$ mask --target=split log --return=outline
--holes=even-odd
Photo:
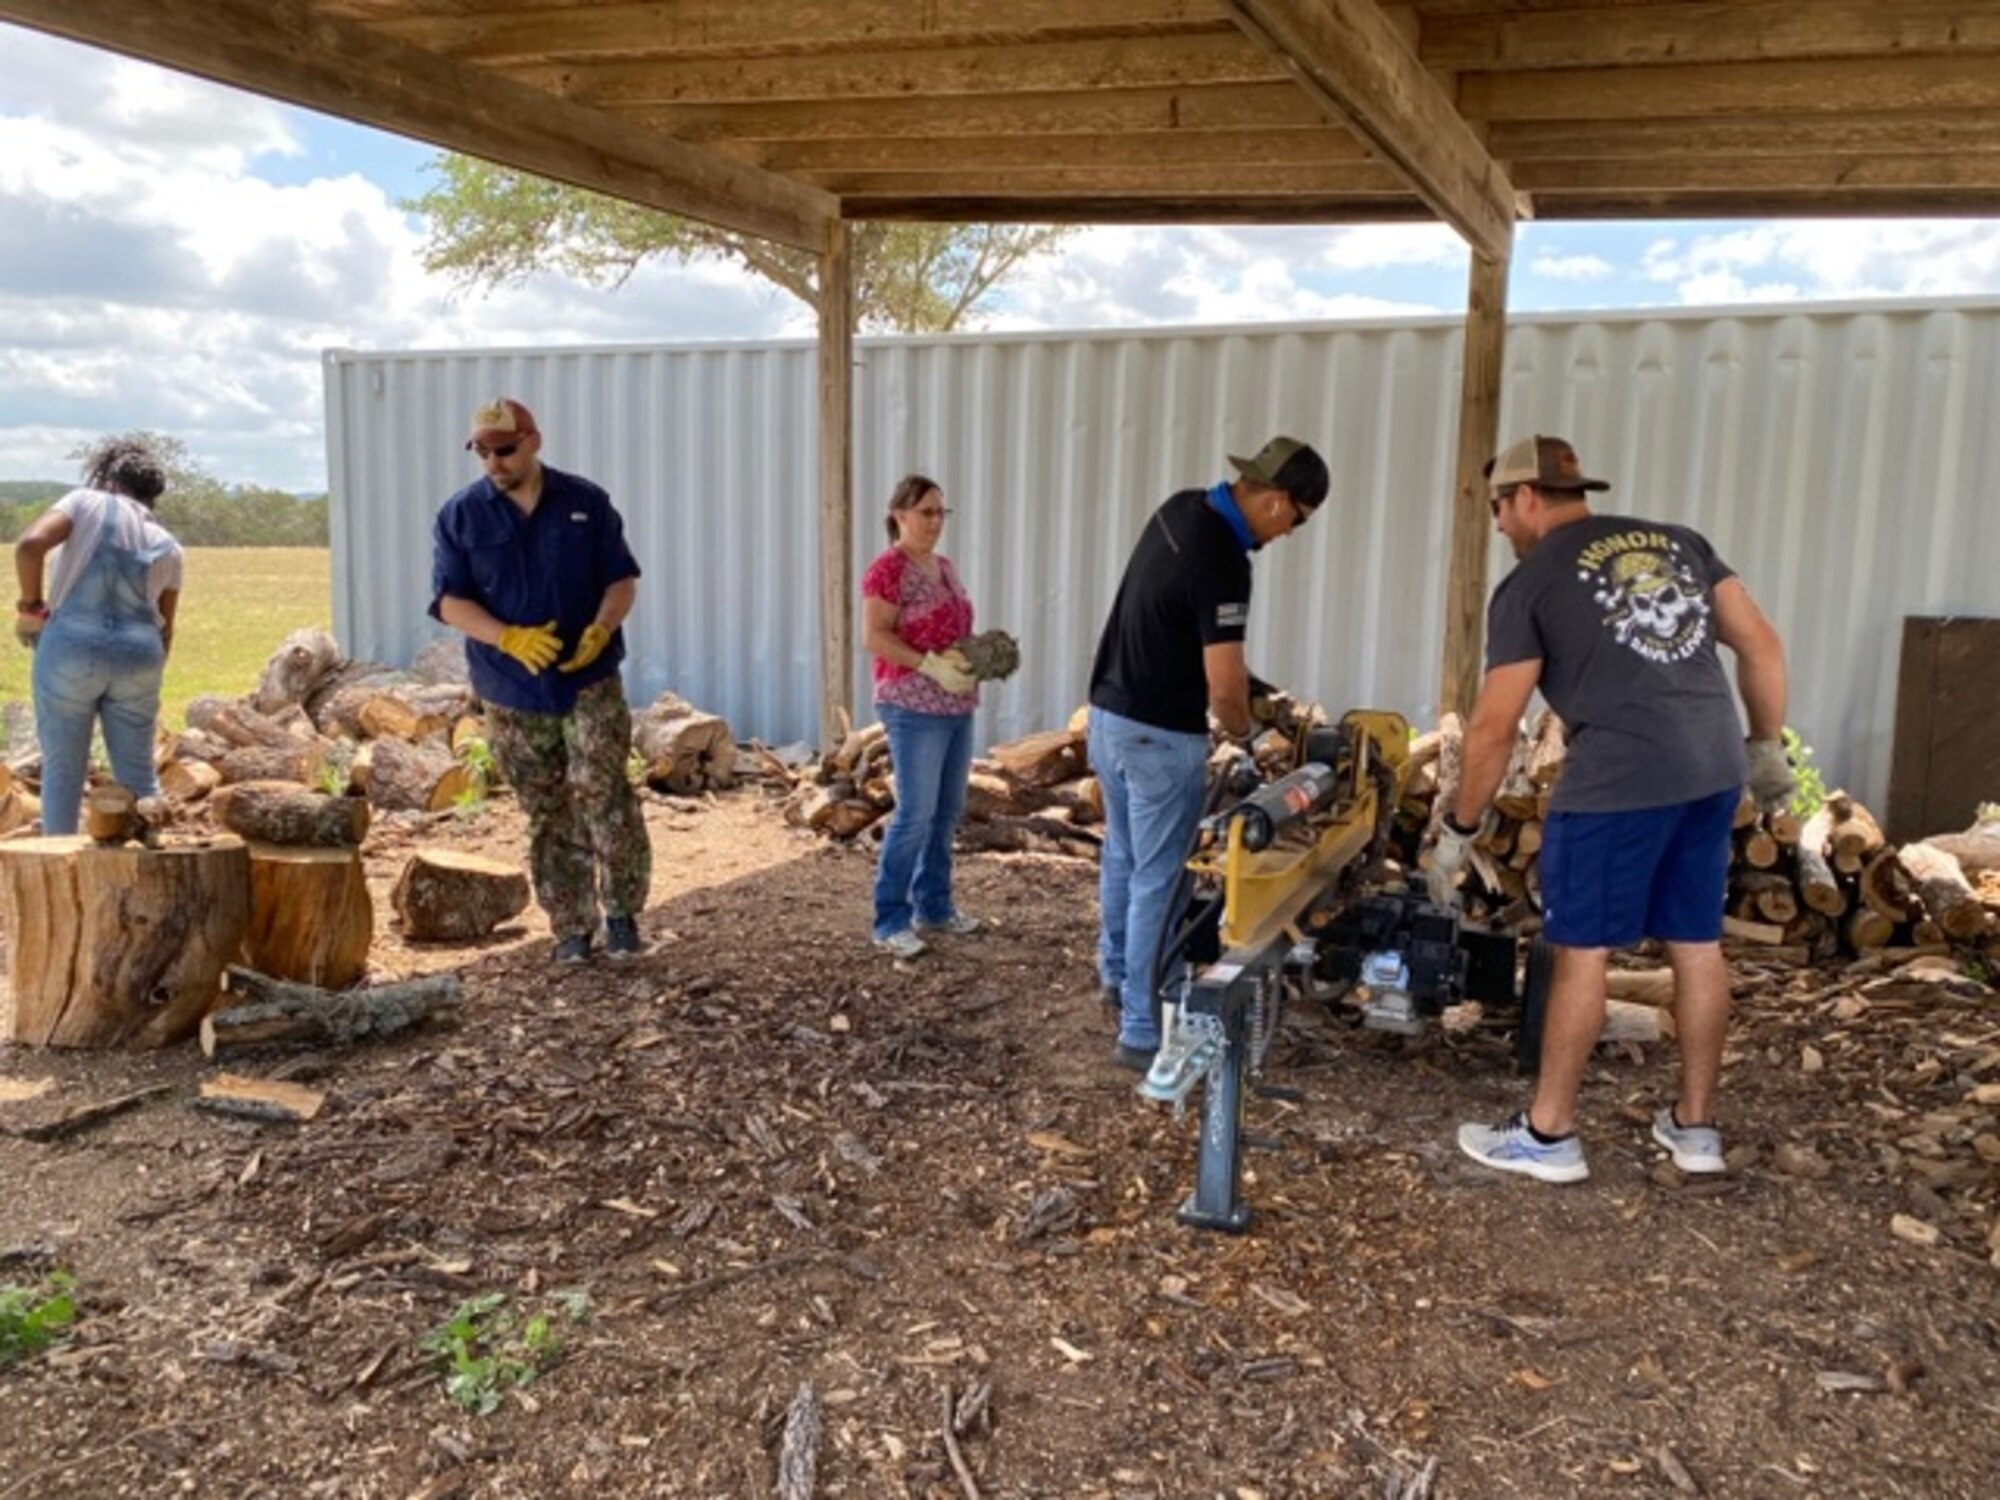
[[[1724,937],[1767,946],[1777,946],[1785,943],[1785,933],[1783,927],[1773,924],[1748,920],[1732,917],[1725,917],[1722,924]]]
[[[1422,846],[1426,851],[1435,843],[1444,817],[1453,812],[1461,772],[1463,735],[1462,722],[1458,714],[1448,712],[1440,718],[1438,730],[1440,740],[1436,764],[1437,774],[1437,789]]]
[[[34,1046],[160,1046],[190,1035],[219,996],[221,974],[240,949],[249,919],[249,851],[234,837],[148,849],[131,845],[101,848],[82,836],[25,838],[0,845],[0,918],[10,935],[12,993],[11,1038]]]
[[[1799,887],[1807,908],[1836,916],[1844,911],[1847,903],[1827,859],[1827,852],[1834,820],[1833,808],[1824,803],[1801,827],[1796,843],[1796,864]]]
[[[654,789],[683,795],[734,784],[736,747],[728,722],[718,715],[702,712],[674,694],[667,693],[633,718],[633,745],[646,763],[645,779]]]
[[[1732,831],[1739,833],[1758,825],[1760,817],[1759,806],[1746,789],[1741,795],[1732,818]]]
[[[206,1056],[231,1047],[274,1044],[342,1046],[395,1034],[435,1011],[458,1005],[463,993],[456,973],[431,975],[399,983],[337,993],[307,985],[283,982],[238,966],[228,969],[230,1004],[209,1014],[201,1028],[201,1046]]]
[[[398,739],[374,740],[367,785],[367,798],[378,810],[432,812],[448,810],[472,785],[472,773],[441,744],[410,744]]]
[[[1503,816],[1517,821],[1533,818],[1536,814],[1538,788],[1530,776],[1529,765],[1534,741],[1528,730],[1523,728],[1517,731],[1501,782],[1494,796],[1493,804]]]
[[[1086,769],[1083,737],[1068,729],[1037,733],[991,747],[987,757],[1028,786],[1045,787],[1080,777]]]
[[[1885,849],[1873,857],[1864,868],[1858,880],[1857,888],[1863,902],[1893,926],[1909,920],[1915,913],[1915,894],[1894,850]]]
[[[165,795],[183,803],[199,802],[222,784],[218,768],[199,760],[175,758],[159,768],[158,778],[162,791]]]
[[[1846,944],[1857,953],[1887,946],[1893,936],[1896,924],[1864,903],[1846,916],[1842,931]]]
[[[1671,968],[1658,967],[1644,970],[1612,970],[1607,975],[1607,994],[1609,998],[1652,1007],[1656,1009],[1672,1009],[1675,995],[1675,980]]]
[[[286,705],[303,706],[315,690],[343,664],[343,654],[332,636],[323,630],[308,627],[288,634],[266,662],[250,702],[259,713],[272,714]]]
[[[1022,784],[1004,772],[975,770],[968,776],[965,816],[977,820],[1009,816],[1021,816],[1044,809],[1054,800],[1049,792]]]
[[[1835,868],[1844,873],[1859,873],[1869,857],[1884,847],[1884,837],[1876,821],[1860,803],[1843,793],[1835,793],[1827,799],[1834,816],[1830,845],[1830,858]]]
[[[1079,825],[1097,824],[1103,822],[1103,814],[1100,785],[1095,777],[1086,777],[1049,789],[1048,794],[1052,805],[1066,810],[1072,822]]]
[[[1406,760],[1408,775],[1413,778],[1426,769],[1434,766],[1439,757],[1443,741],[1442,732],[1436,729],[1420,734],[1411,741]]]
[[[464,941],[483,937],[527,908],[531,894],[528,877],[518,868],[475,855],[442,848],[420,848],[413,853],[399,874],[390,899],[402,922],[403,936],[414,941]]]
[[[321,745],[303,745],[295,742],[289,747],[246,747],[230,750],[216,766],[222,782],[226,785],[252,781],[279,781],[308,785],[316,783],[324,766],[324,751]]]
[[[1559,775],[1566,753],[1566,727],[1552,710],[1545,709],[1535,725],[1528,763],[1528,775],[1536,788],[1545,790],[1553,786]]]
[[[452,722],[442,714],[425,713],[405,699],[392,694],[379,694],[363,703],[356,716],[361,735],[367,738],[394,738],[414,742],[447,733]]]
[[[1599,1036],[1599,1045],[1629,1042],[1654,1043],[1670,1033],[1671,1012],[1649,1004],[1612,999],[1607,1001],[1605,1020]]]
[[[1986,914],[1955,857],[1930,844],[1921,842],[1903,846],[1898,852],[1898,860],[1916,888],[1918,898],[1925,912],[1947,938],[1961,941],[1981,935],[1986,925]]]
[[[365,971],[373,935],[373,907],[358,849],[250,844],[250,925],[244,941],[244,960],[253,968],[274,977],[340,990],[358,981]]]
[[[230,1074],[222,1074],[201,1084],[194,1107],[202,1112],[226,1115],[269,1123],[305,1123],[316,1117],[324,1103],[325,1094],[287,1081],[254,1079]]]
[[[0,838],[36,823],[40,816],[41,806],[37,797],[17,787],[0,799]]]
[[[819,826],[835,838],[846,839],[853,838],[884,818],[887,809],[865,800],[845,799],[832,802]]]
[[[1798,915],[1798,898],[1791,881],[1785,876],[1773,873],[1745,872],[1737,876],[1734,884],[1738,892],[1748,898],[1753,909],[1752,916],[1756,919],[1782,925],[1789,923]]]
[[[249,841],[267,844],[335,848],[360,846],[370,825],[370,806],[360,799],[334,796],[284,781],[246,781],[227,786],[215,793],[211,805],[217,823]]]

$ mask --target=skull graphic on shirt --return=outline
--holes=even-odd
[[[1651,660],[1665,662],[1687,659],[1707,640],[1711,607],[1696,576],[1670,543],[1666,550],[1638,549],[1620,552],[1598,569],[1582,572],[1581,579],[1594,586],[1593,598],[1605,611],[1604,619],[1618,643]]]

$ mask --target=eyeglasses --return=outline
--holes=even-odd
[[[1286,498],[1292,509],[1293,517],[1293,530],[1301,527],[1310,519],[1312,511],[1304,506],[1287,492]]]
[[[475,443],[470,448],[481,461],[491,458],[510,458],[519,450],[520,443],[516,442],[489,448]]]
[[[1489,508],[1493,517],[1497,520],[1502,503],[1515,498],[1522,485],[1512,485],[1489,497]]]
[[[951,509],[940,507],[913,507],[913,514],[929,520],[942,520],[948,517],[953,513]]]

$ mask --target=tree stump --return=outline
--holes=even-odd
[[[250,924],[242,947],[247,965],[263,974],[332,990],[344,989],[360,979],[365,970],[373,934],[373,907],[357,848],[286,847],[274,844],[251,844],[250,851]]]
[[[517,868],[471,854],[435,847],[415,850],[400,874],[390,899],[402,920],[404,937],[413,940],[463,941],[486,936],[501,924],[525,910],[531,897],[528,877]]]
[[[234,837],[146,849],[138,846],[99,847],[83,836],[27,838],[0,844],[0,917],[9,935],[13,1005],[6,1035],[31,1046],[160,1046],[190,1036],[219,997],[222,973],[239,952],[250,921],[249,851]]]
[[[246,781],[217,790],[211,804],[214,819],[224,827],[248,841],[279,845],[334,848],[359,846],[368,830],[371,814],[366,802],[356,798],[338,797],[283,781]]]

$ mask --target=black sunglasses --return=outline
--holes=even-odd
[[[512,456],[519,450],[520,442],[508,444],[489,448],[475,443],[471,445],[471,449],[480,460],[495,457],[504,459]]]
[[[1511,485],[1502,490],[1499,494],[1489,496],[1489,508],[1492,515],[1496,520],[1500,512],[1500,508],[1503,503],[1516,497],[1521,485]]]

